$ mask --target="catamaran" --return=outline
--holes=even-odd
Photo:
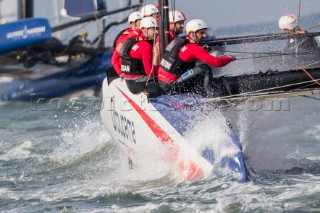
[[[246,103],[273,100],[295,100],[300,97],[313,96],[320,93],[319,87],[320,71],[320,54],[317,48],[310,50],[306,49],[289,52],[282,52],[284,45],[288,39],[300,39],[319,36],[319,32],[301,34],[291,33],[280,33],[231,37],[216,39],[206,42],[210,47],[235,54],[238,60],[222,68],[212,68],[212,74],[209,81],[210,89],[205,95],[193,94],[163,94],[156,87],[157,82],[150,82],[148,91],[135,95],[129,91],[125,82],[121,79],[113,80],[107,76],[103,83],[103,107],[101,111],[102,121],[115,142],[121,146],[133,164],[137,161],[141,162],[141,158],[145,157],[142,161],[147,163],[152,160],[170,162],[174,171],[183,180],[197,180],[209,177],[213,174],[242,181],[248,180],[248,172],[245,165],[252,165],[252,154],[248,153],[254,148],[247,148],[247,152],[243,152],[242,146],[244,142],[239,140],[239,132],[231,127],[236,125],[230,108]],[[165,33],[168,29],[168,21],[162,18],[160,29],[160,42],[164,51]],[[159,0],[161,18],[168,17],[168,0]],[[254,46],[268,46],[255,52],[238,51],[249,43]],[[265,152],[266,156],[260,155],[266,162],[272,162],[272,152]],[[297,165],[287,163],[278,169],[290,170]],[[287,157],[284,149],[276,149],[283,158]],[[278,119],[284,120],[282,116],[287,116],[287,114],[277,113]],[[275,126],[261,131],[275,131]],[[194,141],[193,134],[197,134],[199,140]],[[200,136],[207,135],[205,139]],[[263,123],[263,118],[258,122]],[[268,147],[268,143],[262,146]]]
[[[219,111],[215,110],[211,111],[213,106],[203,103],[203,97],[193,94],[162,95],[157,97],[151,92],[134,95],[129,91],[125,81],[119,78],[112,81],[107,77],[104,81],[103,86],[103,108],[101,111],[101,116],[104,124],[112,137],[124,150],[127,154],[134,167],[137,161],[148,162],[152,160],[165,163],[172,165],[172,173],[176,175],[183,180],[198,180],[209,177],[214,173],[220,176],[224,176],[231,173],[230,177],[240,181],[247,181],[245,166],[240,144],[238,139]],[[198,127],[202,126],[204,121],[211,121],[214,120],[222,124],[216,127],[216,131],[217,135],[210,135],[205,144],[191,143],[189,132],[196,132]],[[159,1],[160,9],[168,14],[168,6],[166,1]],[[214,144],[212,136],[219,138]]]

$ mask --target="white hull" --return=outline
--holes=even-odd
[[[215,135],[211,135],[212,129],[202,122],[207,118],[212,119],[212,113],[206,113],[206,114],[183,108],[182,102],[172,102],[173,98],[163,96],[156,100],[149,102],[147,95],[142,93],[138,95],[133,95],[127,88],[125,81],[118,79],[114,80],[109,86],[105,78],[103,85],[103,107],[101,111],[101,115],[104,125],[116,143],[117,142],[133,161],[153,161],[168,163],[172,165],[172,170],[183,180],[197,180],[209,177],[221,167],[224,168],[218,173],[221,175],[229,169],[231,174],[241,181],[246,179],[242,155],[241,148],[234,143],[235,138],[228,126],[224,122],[222,131],[217,133],[223,135],[223,139],[214,141]],[[200,125],[205,125],[198,131],[211,137],[201,140],[197,132],[191,132],[197,129]],[[190,101],[183,100],[189,105],[194,98],[190,98]],[[234,166],[234,163],[236,168],[229,168],[230,165]],[[205,128],[207,128],[206,132],[201,132]],[[173,103],[178,105],[168,106]],[[188,131],[182,131],[182,129],[188,129]],[[207,156],[207,160],[202,156]],[[217,127],[213,126],[211,127],[217,129]],[[197,118],[192,118],[196,115]]]

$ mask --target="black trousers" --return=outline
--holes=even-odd
[[[206,64],[201,65],[190,70],[189,70],[181,75],[181,77],[174,82],[170,83],[159,81],[160,88],[167,94],[191,93],[194,93],[204,95],[209,91],[209,83],[211,70],[210,66]]]

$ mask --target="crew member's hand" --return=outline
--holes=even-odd
[[[205,44],[206,45],[201,46],[206,50],[209,51],[213,50],[209,47],[211,46],[209,46]]]
[[[296,31],[296,34],[306,34],[306,31],[304,30],[300,30]]]

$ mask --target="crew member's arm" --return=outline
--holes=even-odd
[[[145,72],[147,76],[151,76],[152,74],[152,64],[153,56],[152,58],[153,49],[152,45],[145,41],[141,42],[140,43],[140,47],[142,59]]]
[[[112,56],[111,63],[113,66],[118,75],[121,76],[122,73],[121,68],[121,61],[120,56],[118,51],[114,50]]]
[[[158,66],[160,62],[160,46],[159,42],[157,42],[154,44],[153,51],[153,64]]]
[[[222,67],[226,65],[232,61],[234,59],[230,56],[213,56],[208,53],[205,49],[200,46],[196,44],[191,44],[187,45],[183,48],[187,48],[189,50],[184,50],[188,52],[189,59],[188,59],[184,61],[189,61],[191,57],[191,59],[195,59],[199,60],[216,67]],[[181,58],[184,60],[184,59],[182,56]]]

